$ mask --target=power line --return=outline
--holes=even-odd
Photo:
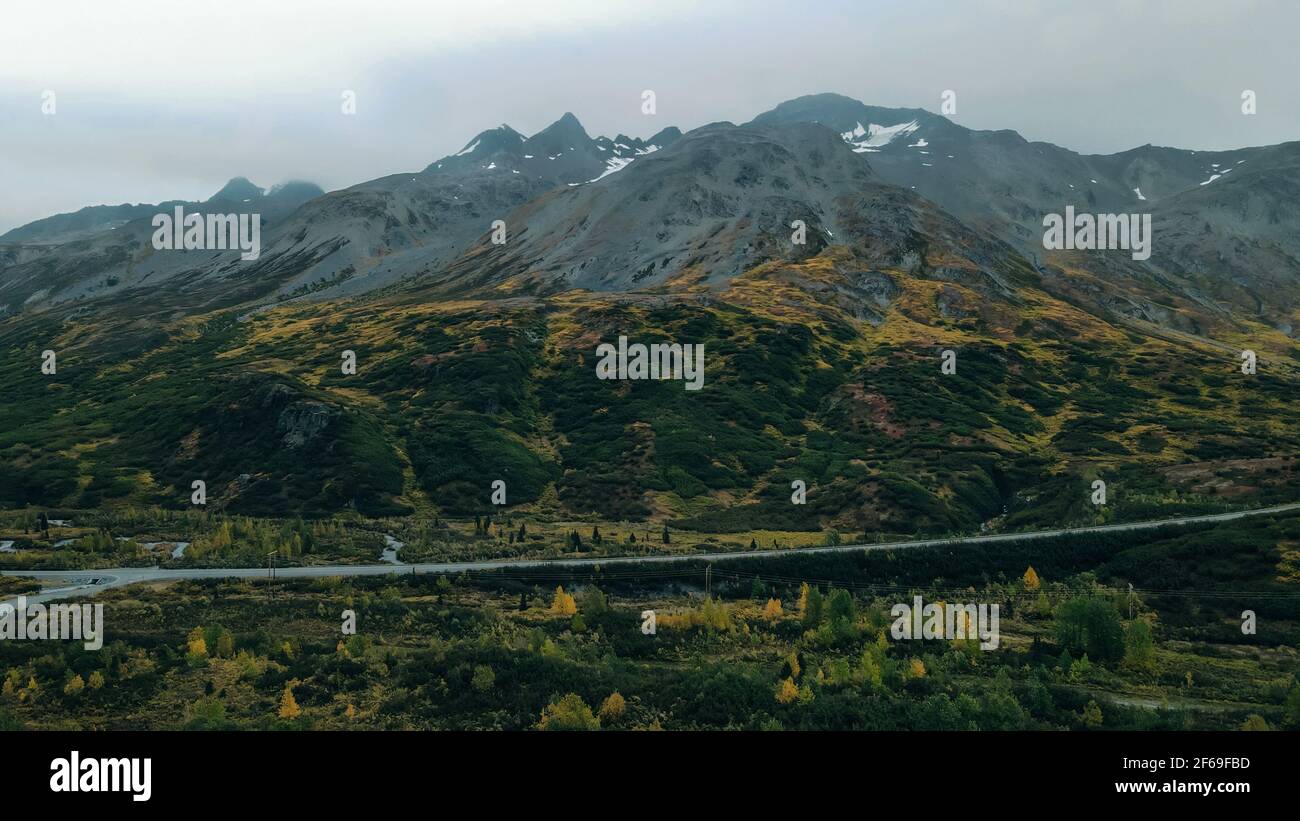
[[[802,584],[876,594],[924,592],[934,595],[958,596],[980,591],[971,587],[942,587],[877,583],[863,583],[841,580],[743,573],[707,566],[703,569],[657,570],[643,572],[603,572],[586,574],[591,582],[608,581],[647,581],[694,578],[703,578],[706,595],[711,594],[711,577],[715,575],[735,582],[758,581],[775,585],[794,587]],[[1139,588],[1128,585],[1129,594],[1138,596],[1225,599],[1249,598],[1258,601],[1281,601],[1300,600],[1300,591],[1226,590],[1194,590]],[[483,581],[568,581],[585,574],[571,573],[482,570],[467,570],[447,575],[465,576]],[[1084,595],[1123,595],[1125,591],[1105,588],[1066,587],[1039,591],[1001,591],[999,598],[1013,600],[1035,600],[1041,595],[1079,596]]]

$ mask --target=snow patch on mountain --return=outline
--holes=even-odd
[[[911,121],[890,126],[884,126],[872,123],[865,128],[858,121],[854,129],[842,133],[841,137],[852,146],[855,153],[876,152],[896,139],[913,133],[920,128],[918,120]],[[929,145],[922,139],[914,147]]]
[[[606,161],[607,165],[606,169],[600,175],[593,179],[588,181],[589,183],[598,181],[624,168],[632,162],[634,158],[613,157]]]

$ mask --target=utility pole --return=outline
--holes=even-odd
[[[274,558],[277,552],[278,551],[272,551],[267,553],[268,565],[268,577],[269,581],[274,581]],[[268,600],[272,597],[273,591],[273,585],[268,583]]]
[[[711,564],[706,566],[705,574],[706,600],[710,598],[711,582]]]
[[[1134,589],[1132,583],[1128,583],[1129,601],[1129,616],[1130,622],[1133,618],[1134,596]]]

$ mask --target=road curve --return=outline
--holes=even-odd
[[[1268,515],[1300,510],[1299,502],[1263,508],[1126,523],[987,535],[802,548],[789,550],[761,550],[665,555],[519,560],[510,559],[444,563],[353,565],[329,565],[275,568],[275,578],[316,578],[336,576],[370,576],[412,573],[456,574],[464,571],[630,564],[666,564],[693,561],[722,561],[842,552],[912,549],[945,545],[962,545],[1045,539],[1077,534],[1148,530],[1168,526],[1224,522],[1254,516]],[[93,570],[10,570],[7,575],[66,582],[64,586],[26,596],[28,604],[60,599],[115,587],[145,582],[217,578],[266,578],[267,568],[194,568],[170,569],[143,567]]]

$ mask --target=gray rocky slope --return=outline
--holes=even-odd
[[[668,128],[648,139],[590,137],[571,113],[529,138],[504,125],[481,133],[460,151],[414,173],[396,174],[319,196],[299,186],[272,209],[273,190],[256,202],[265,220],[261,260],[241,263],[234,252],[156,252],[148,246],[148,217],[123,206],[49,218],[0,236],[0,314],[77,304],[139,311],[138,289],[149,288],[149,310],[187,312],[218,307],[359,294],[393,286],[465,293],[511,280],[548,293],[569,288],[619,290],[661,287],[677,282],[715,284],[759,261],[812,254],[829,244],[851,245],[870,262],[925,261],[937,248],[960,251],[983,286],[1004,293],[1026,268],[1035,268],[1053,290],[1096,309],[1195,331],[1216,316],[1247,316],[1291,334],[1300,272],[1300,142],[1211,153],[1149,146],[1109,155],[1085,155],[1005,131],[975,131],[923,110],[878,108],[839,95],[821,94],[789,101],[741,126],[717,123],[683,134]],[[1094,213],[1151,212],[1156,232],[1151,260],[1136,262],[1125,253],[1049,253],[1042,250],[1042,218],[1068,206]],[[808,245],[792,247],[790,223],[799,218],[808,226]],[[507,245],[489,243],[492,221],[506,221]]]

